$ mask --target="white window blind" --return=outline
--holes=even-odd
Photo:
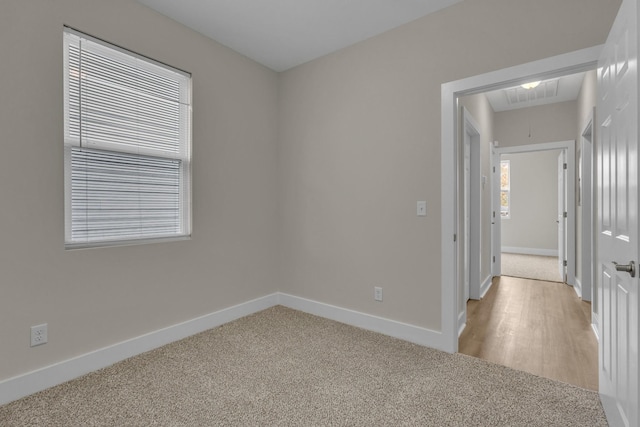
[[[68,248],[106,245],[190,236],[190,158],[191,136],[190,75],[69,29],[64,30],[65,167],[65,243]]]

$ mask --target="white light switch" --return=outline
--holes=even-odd
[[[417,201],[417,216],[426,216],[426,201]]]

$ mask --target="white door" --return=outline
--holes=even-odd
[[[565,153],[564,151],[559,154],[558,159],[558,214],[557,218],[558,230],[558,263],[559,273],[562,281],[566,281],[564,260],[566,260],[565,247],[565,229],[566,231],[565,223],[566,219],[565,214],[566,210],[565,201],[566,200],[565,195]]]
[[[638,115],[638,101],[637,62],[638,56],[637,25],[638,17],[637,0],[623,0],[620,10],[610,33],[598,64],[598,96],[597,115],[600,131],[597,162],[598,194],[597,280],[601,294],[601,319],[599,349],[599,380],[601,398],[611,426],[639,426],[640,422],[638,413],[639,353],[638,281],[637,272],[624,272],[625,266],[638,262]]]

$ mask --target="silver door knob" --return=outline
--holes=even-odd
[[[626,265],[618,264],[617,262],[613,261],[616,271],[627,272],[632,276],[630,277],[635,277],[635,265],[634,261],[630,261],[630,263]]]

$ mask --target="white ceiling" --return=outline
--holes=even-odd
[[[506,111],[516,109],[576,100],[578,97],[584,79],[585,73],[579,73],[559,78],[542,81],[539,86],[533,89],[525,89],[520,86],[493,91],[485,93],[495,113],[496,112]]]
[[[141,3],[191,28],[276,71],[283,71],[366,39],[454,4],[463,0],[179,0],[137,0]]]

